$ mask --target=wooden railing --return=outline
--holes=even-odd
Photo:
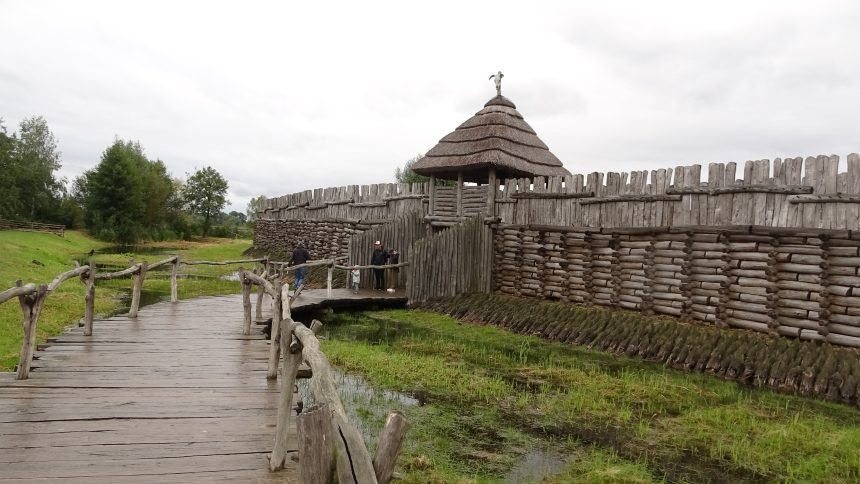
[[[260,288],[257,304],[257,317],[261,319],[262,294],[268,294],[272,299],[272,329],[267,379],[277,379],[279,362],[283,362],[281,373],[283,377],[275,437],[270,462],[271,471],[283,469],[287,459],[288,436],[293,406],[293,390],[299,366],[304,363],[310,367],[312,374],[311,389],[316,405],[297,416],[296,424],[299,438],[300,483],[332,483],[334,468],[341,483],[388,483],[392,479],[394,465],[408,426],[405,416],[398,412],[391,413],[381,434],[376,455],[372,458],[357,429],[349,422],[337,392],[331,368],[314,333],[323,325],[314,320],[310,329],[292,320],[290,307],[302,289],[300,288],[290,297],[288,284],[281,282],[286,273],[302,267],[329,267],[328,294],[332,293],[332,269],[351,269],[404,267],[409,263],[381,266],[340,266],[333,260],[312,261],[295,267],[271,261],[266,258],[222,261],[182,261],[179,256],[171,256],[155,263],[139,262],[123,270],[98,274],[96,264],[81,265],[59,275],[48,284],[39,285],[17,281],[16,286],[0,293],[0,304],[17,297],[24,317],[24,335],[16,379],[28,379],[36,343],[36,330],[38,319],[47,296],[67,280],[78,277],[86,286],[84,326],[84,336],[92,336],[96,281],[129,277],[133,278],[132,299],[128,317],[137,317],[142,286],[148,271],[171,263],[171,302],[176,302],[178,290],[177,276],[180,265],[216,265],[262,263],[261,267],[252,271],[239,267],[238,272],[242,288],[244,315],[243,334],[249,335],[251,326],[251,294],[253,284]]]
[[[29,231],[53,233],[62,237],[64,236],[65,226],[57,224],[50,224],[26,221],[13,221],[0,218],[0,230],[12,230]]]
[[[178,301],[178,288],[177,277],[180,264],[189,265],[213,265],[263,263],[268,260],[263,258],[217,262],[203,261],[181,261],[180,256],[171,256],[154,263],[141,262],[119,271],[108,273],[99,273],[94,263],[76,267],[55,277],[49,284],[24,283],[20,280],[16,281],[16,286],[0,293],[0,304],[17,297],[22,310],[24,335],[15,379],[23,380],[28,378],[36,345],[36,331],[39,317],[47,297],[64,282],[78,276],[85,286],[85,307],[83,323],[83,336],[91,336],[93,331],[94,308],[96,281],[131,277],[133,281],[132,288],[132,298],[128,314],[130,318],[136,318],[139,310],[142,288],[147,272],[167,264],[172,264],[170,302]]]
[[[244,315],[243,334],[250,335],[252,285],[256,285],[272,298],[272,330],[267,378],[276,379],[278,374],[278,363],[282,362],[281,372],[282,380],[275,437],[270,458],[270,470],[276,471],[284,468],[287,457],[289,431],[293,405],[293,390],[299,366],[304,363],[311,367],[311,390],[316,404],[296,417],[299,453],[299,483],[328,483],[333,481],[333,468],[337,469],[338,483],[389,483],[392,477],[394,465],[408,427],[407,419],[399,412],[391,413],[381,434],[376,454],[372,459],[360,434],[348,420],[336,388],[330,365],[321,350],[315,334],[323,325],[315,319],[309,328],[291,319],[291,306],[301,289],[289,297],[289,285],[280,281],[286,271],[302,267],[328,266],[330,273],[333,268],[353,268],[334,264],[330,259],[289,267],[268,263],[267,267],[279,266],[284,272],[264,272],[260,274],[240,268],[239,274],[242,285]],[[329,295],[333,278],[329,277]],[[258,297],[258,316],[261,301]]]

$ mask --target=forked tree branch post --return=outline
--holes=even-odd
[[[178,273],[181,262],[180,257],[177,255],[172,265],[171,270],[171,275],[170,279],[171,283],[171,289],[170,302],[178,302],[178,280],[177,282]]]
[[[19,361],[16,376],[16,380],[23,380],[28,378],[36,344],[37,322],[46,297],[48,293],[48,286],[44,284],[40,285],[35,294],[19,296],[19,302],[23,317],[23,322],[24,336],[22,340],[22,349],[19,357]],[[22,283],[19,279],[16,283],[16,287],[22,287]]]
[[[244,317],[243,320],[243,335],[247,336],[250,335],[251,321],[251,300],[250,296],[252,285],[251,281],[246,276],[246,272],[244,268],[240,267],[238,270],[239,279],[242,286],[243,312]]]
[[[96,266],[91,260],[89,263],[89,269],[87,273],[81,275],[81,280],[85,286],[85,307],[83,331],[84,336],[92,336],[94,313],[96,272],[97,272]]]
[[[142,288],[148,266],[146,260],[138,265],[138,270],[133,275],[132,299],[128,318],[137,318],[140,302]]]
[[[278,363],[280,355],[280,323],[284,318],[284,311],[286,308],[287,316],[289,315],[289,297],[284,305],[284,292],[288,293],[289,284],[281,284],[280,280],[274,280],[274,289],[272,309],[272,323],[270,343],[270,352],[267,371],[267,379],[276,379],[278,371]]]

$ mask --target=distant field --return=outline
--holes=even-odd
[[[243,258],[241,253],[253,245],[250,240],[217,239],[213,238],[197,241],[158,242],[140,246],[140,252],[118,250],[79,231],[67,231],[65,237],[35,232],[0,231],[0,291],[14,286],[16,279],[37,284],[50,282],[56,275],[74,267],[74,261],[88,261],[90,251],[97,251],[92,260],[100,267],[120,266],[127,267],[132,259],[152,261],[163,259],[166,254],[178,254],[185,260],[218,260]],[[47,337],[60,333],[65,327],[76,324],[83,317],[84,301],[84,287],[79,281],[69,280],[48,297],[39,320],[38,339],[42,343]],[[236,294],[240,289],[238,282],[225,280],[219,277],[236,271],[236,267],[202,266],[186,266],[181,273],[192,276],[179,282],[179,298],[188,298],[201,295]],[[0,305],[0,371],[11,371],[17,362],[22,337],[21,312],[15,300]],[[104,315],[120,312],[127,308],[127,296],[131,283],[131,279],[121,279],[97,284],[96,313]],[[154,272],[148,274],[144,285],[143,302],[153,301],[169,296],[169,281],[164,273]]]

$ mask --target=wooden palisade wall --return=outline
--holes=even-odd
[[[422,212],[414,212],[397,219],[393,222],[378,226],[351,238],[349,245],[349,265],[369,265],[375,241],[381,241],[387,250],[397,250],[399,254],[399,262],[406,262],[411,260],[413,243],[426,235],[426,228],[424,224]],[[406,286],[408,277],[409,269],[390,269],[386,275],[387,286],[401,288]],[[367,269],[361,271],[361,288],[373,288],[372,271]]]
[[[696,165],[654,170],[625,173],[596,173],[558,177],[504,180],[496,196],[496,214],[504,223],[602,227],[652,227],[690,225],[753,225],[834,229],[860,229],[860,158],[856,153],[847,157],[847,172],[838,173],[839,156],[826,156],[769,160],[747,161],[740,177],[735,163],[713,163],[708,166],[708,181],[702,182],[702,166]]]
[[[407,293],[410,303],[420,303],[433,299],[474,292],[487,293],[491,292],[493,230],[479,218],[472,218],[462,223],[415,242],[411,249]]]

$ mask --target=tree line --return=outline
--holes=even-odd
[[[35,116],[22,120],[16,132],[10,133],[0,118],[0,218],[59,223],[71,228],[86,228],[95,236],[105,240],[128,244],[144,240],[165,240],[187,238],[197,235],[234,236],[249,236],[248,215],[240,212],[223,213],[229,183],[216,170],[208,166],[186,175],[185,180],[172,176],[162,160],[149,158],[140,143],[117,138],[102,154],[98,164],[71,181],[57,177],[57,171],[61,166],[61,155],[54,135],[43,117]],[[257,197],[252,204],[260,205],[262,197]]]

